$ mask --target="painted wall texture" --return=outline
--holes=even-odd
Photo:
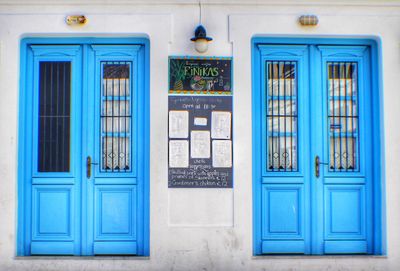
[[[234,65],[233,131],[234,137],[234,189],[168,189],[167,165],[168,161],[168,55],[197,55],[190,40],[198,23],[199,9],[197,1],[84,0],[80,1],[49,0],[0,0],[0,143],[0,270],[210,270],[400,270],[400,128],[398,121],[400,114],[399,76],[400,70],[400,1],[328,1],[286,1],[264,0],[259,1],[213,0],[202,1],[202,19],[208,35],[214,38],[205,56],[232,56]],[[19,96],[20,42],[23,37],[116,37],[127,36],[148,37],[150,41],[150,96],[151,104],[150,139],[151,145],[150,162],[150,257],[16,257],[16,238],[18,199],[17,195],[18,109]],[[251,38],[257,36],[324,37],[373,38],[380,42],[381,54],[383,101],[383,117],[384,150],[386,185],[386,206],[387,256],[269,256],[253,257],[252,238],[252,202],[251,65]],[[315,27],[301,27],[297,21],[302,14],[317,14],[320,24]],[[65,17],[71,14],[85,14],[89,22],[83,26],[68,26],[65,22]]]

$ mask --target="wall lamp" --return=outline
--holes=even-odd
[[[202,7],[201,0],[199,0],[199,23],[195,30],[194,35],[195,36],[190,39],[194,42],[195,50],[200,53],[205,53],[208,49],[208,42],[212,41],[212,38],[207,36],[205,27],[202,24]]]
[[[314,26],[318,25],[319,20],[317,16],[315,15],[303,15],[299,17],[299,23],[303,26]]]
[[[83,25],[87,23],[87,19],[85,15],[70,15],[66,17],[66,23],[69,25]]]
[[[207,36],[205,27],[200,24],[200,25],[197,26],[195,30],[195,35],[191,39],[195,44],[195,50],[200,53],[205,53],[208,49],[208,42],[212,41],[212,38]]]

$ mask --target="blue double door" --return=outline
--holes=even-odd
[[[370,51],[367,46],[293,45],[265,45],[259,44],[257,50],[256,63],[259,70],[259,88],[255,88],[254,96],[255,114],[254,118],[255,148],[255,247],[256,254],[355,254],[373,254],[372,172],[373,168],[371,100]]]
[[[24,207],[24,255],[105,255],[116,254],[127,255],[146,254],[145,241],[145,215],[146,203],[144,189],[146,180],[147,134],[145,130],[148,110],[144,91],[144,46],[140,44],[109,45],[90,43],[58,45],[28,44],[26,50],[26,103],[24,131],[24,180]]]

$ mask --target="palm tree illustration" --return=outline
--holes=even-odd
[[[183,90],[183,80],[185,79],[184,62],[185,61],[181,61],[177,60],[179,61],[172,61],[170,62],[171,68],[171,75],[174,79],[174,84],[173,89],[176,90]]]

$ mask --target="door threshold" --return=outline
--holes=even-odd
[[[52,256],[46,255],[48,256],[16,256],[15,255],[14,260],[63,260],[150,260],[150,256],[139,256],[129,255],[125,256],[121,255],[109,256],[66,256],[56,255]]]
[[[252,259],[256,260],[269,259],[322,259],[358,259],[356,258],[362,259],[371,258],[384,259],[388,259],[387,255],[367,255],[357,254],[349,255],[351,254],[343,255],[274,255],[270,254],[272,255],[262,255],[252,256]]]

